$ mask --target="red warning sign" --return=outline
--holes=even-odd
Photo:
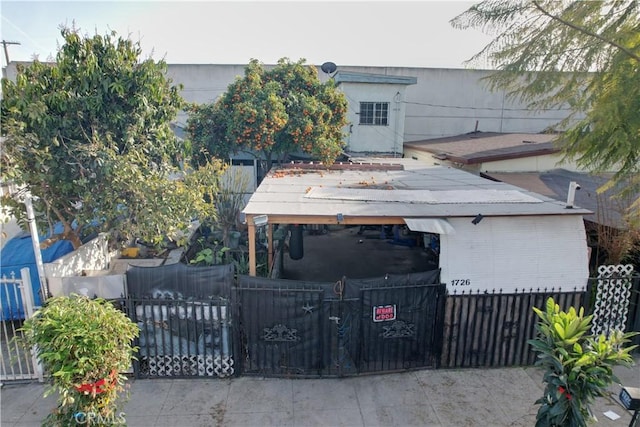
[[[373,321],[376,322],[391,321],[396,319],[396,304],[392,305],[373,306]]]

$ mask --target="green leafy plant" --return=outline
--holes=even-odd
[[[24,344],[36,349],[37,355],[52,383],[44,396],[58,392],[57,409],[48,416],[42,425],[74,425],[81,423],[96,425],[109,425],[123,421],[123,413],[116,411],[125,399],[125,376],[121,373],[129,368],[136,348],[132,344],[133,339],[138,336],[139,330],[136,324],[110,302],[102,299],[90,299],[84,296],[74,295],[52,298],[23,325]],[[77,419],[79,413],[82,419]]]
[[[636,346],[625,347],[634,333],[623,333],[615,330],[609,337],[602,335],[595,337],[588,335],[591,326],[592,316],[585,316],[583,307],[578,312],[572,307],[564,313],[552,298],[548,298],[544,312],[536,307],[532,308],[540,319],[536,325],[537,337],[528,342],[538,354],[536,365],[545,368],[543,382],[546,383],[543,397],[535,402],[540,405],[537,415],[536,427],[559,426],[586,426],[589,421],[596,420],[589,407],[597,396],[603,396],[608,386],[617,379],[612,371],[615,365],[633,366],[633,359],[630,353]]]
[[[207,247],[197,252],[195,258],[189,261],[191,264],[200,265],[215,265],[222,264],[224,260],[225,254],[231,248],[225,246],[221,247],[217,246],[213,248]]]

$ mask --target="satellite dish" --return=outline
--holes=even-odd
[[[330,74],[334,73],[337,69],[337,67],[335,63],[331,62],[326,62],[321,65],[321,69],[324,73],[329,74]]]

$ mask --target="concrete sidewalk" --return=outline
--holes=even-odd
[[[175,379],[131,380],[131,397],[124,409],[126,421],[129,426],[334,426],[534,426],[537,407],[533,402],[542,395],[542,372],[535,368],[503,368],[499,369],[429,370],[334,379],[268,379],[253,377],[226,379]],[[1,426],[38,426],[55,405],[54,397],[41,398],[45,387],[38,383],[6,385],[1,389]],[[628,426],[632,415],[618,403],[619,384],[610,388],[611,397],[598,399],[594,409],[600,426]],[[625,386],[640,387],[640,368],[636,365],[633,369],[617,368],[616,372]],[[602,414],[610,410],[621,417],[614,421]]]

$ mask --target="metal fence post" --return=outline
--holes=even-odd
[[[21,293],[25,315],[25,319],[29,319],[33,317],[34,314],[35,302],[29,268],[24,268],[20,269],[21,275],[21,283],[19,287]],[[36,374],[37,374],[39,382],[44,382],[43,368],[37,357],[37,348],[30,349],[33,367]]]

